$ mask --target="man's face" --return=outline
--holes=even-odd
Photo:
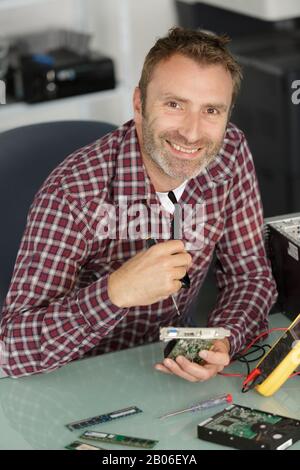
[[[147,95],[145,113],[141,112],[140,91],[136,88],[134,100],[136,125],[144,159],[151,161],[151,165],[155,167],[157,172],[172,179],[181,181],[195,177],[202,171],[217,154],[222,146],[232,100],[233,82],[230,74],[222,65],[201,65],[191,59],[180,54],[176,54],[167,60],[159,63],[156,67],[147,89]]]

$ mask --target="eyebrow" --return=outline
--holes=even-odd
[[[173,100],[171,99],[185,103],[187,103],[191,101],[189,100],[184,98],[176,95],[175,94],[165,93],[160,96],[161,101],[162,100],[164,100],[168,99]]]
[[[182,103],[189,103],[192,101],[190,100],[173,94],[167,93],[163,94],[160,97],[161,100],[166,100],[166,99],[178,101]],[[212,107],[226,112],[228,110],[228,106],[223,103],[218,103],[208,102],[201,106],[208,107]]]

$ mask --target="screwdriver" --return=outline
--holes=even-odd
[[[213,407],[226,403],[232,403],[233,399],[231,394],[223,394],[225,395],[218,396],[195,404],[187,408],[179,410],[160,416],[159,419],[162,419],[180,414],[187,412],[193,411],[199,411],[199,410]]]
[[[147,248],[151,248],[149,247],[156,245],[157,242],[153,239],[148,238],[146,241]],[[178,315],[179,316],[180,316],[180,312],[176,301],[173,294],[172,296],[171,294],[171,298],[173,302],[175,308]]]

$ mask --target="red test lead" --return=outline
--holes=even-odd
[[[257,368],[255,368],[247,377],[243,383],[242,392],[245,392],[249,390],[253,385],[258,376],[261,375],[261,370]]]

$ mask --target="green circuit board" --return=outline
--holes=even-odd
[[[105,450],[100,447],[96,446],[95,446],[78,441],[74,441],[65,447],[65,449],[70,450]]]
[[[202,365],[206,362],[199,356],[199,352],[204,349],[207,350],[211,349],[213,342],[210,340],[196,339],[177,339],[169,342],[166,347],[164,352],[164,356],[170,358],[174,360],[180,355],[185,357],[192,362],[194,362],[200,365]]]
[[[159,442],[156,440],[140,438],[122,435],[117,434],[107,433],[96,431],[87,431],[79,437],[82,439],[103,442],[113,444],[131,446],[143,448],[152,448]]]

